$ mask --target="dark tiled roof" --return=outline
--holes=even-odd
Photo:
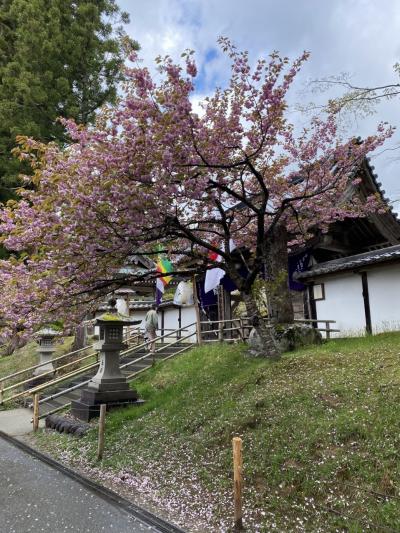
[[[296,279],[305,279],[325,274],[329,274],[335,272],[354,269],[366,266],[373,264],[391,261],[398,259],[400,260],[400,245],[397,245],[385,248],[334,260],[314,265],[311,269],[296,275]]]
[[[135,300],[131,300],[129,303],[130,310],[150,310],[151,306],[156,304],[155,300],[140,300],[142,301]],[[172,299],[162,301],[158,307],[159,308],[176,307],[180,307],[175,305]],[[98,311],[106,311],[112,309],[108,303],[105,302],[98,307]]]
[[[151,306],[156,304],[157,303],[153,300],[154,301],[131,301],[129,306],[131,310],[147,310],[151,308]],[[170,300],[162,301],[158,306],[158,308],[175,307],[175,305],[172,299]]]
[[[378,181],[378,175],[374,172],[375,168],[371,163],[371,158],[366,156],[365,161],[366,167],[369,172],[371,179],[376,190],[380,195],[385,203],[388,207],[391,214],[398,223],[400,223],[398,215],[393,209],[393,207],[389,198],[385,196],[386,192],[382,187],[382,183]]]

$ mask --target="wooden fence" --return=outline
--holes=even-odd
[[[234,342],[239,340],[243,341],[248,338],[253,327],[251,318],[247,317],[242,317],[226,320],[201,321],[201,338],[202,342],[214,342],[229,341]],[[334,320],[308,319],[295,319],[294,323],[301,323],[311,325],[320,332],[324,332],[327,340],[331,339],[331,334],[341,330],[332,328],[331,325],[337,322]],[[269,319],[265,319],[269,326],[272,327]],[[322,323],[322,327],[318,326]]]

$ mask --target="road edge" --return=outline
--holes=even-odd
[[[157,528],[160,533],[186,533],[184,530],[162,519],[121,496],[115,492],[100,484],[95,482],[57,461],[51,457],[0,430],[0,438],[8,442],[18,448],[66,475],[72,479],[78,482],[86,488],[94,492],[107,501],[124,510],[147,525]]]

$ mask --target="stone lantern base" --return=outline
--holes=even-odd
[[[138,399],[137,391],[131,390],[119,366],[120,351],[128,347],[122,342],[123,336],[123,327],[136,323],[128,317],[113,313],[106,313],[97,319],[96,325],[100,326],[100,338],[95,348],[99,349],[99,367],[97,373],[90,381],[87,387],[81,393],[80,399],[71,402],[71,414],[77,418],[86,422],[95,417],[99,416],[101,404],[107,404],[107,410],[116,407],[122,407],[130,405],[139,405],[144,402]],[[115,301],[111,300],[109,305],[115,306]]]
[[[136,391],[129,389],[129,387],[126,383],[126,388],[118,390],[111,390],[99,391],[89,388],[82,390],[80,399],[71,402],[71,414],[75,417],[86,422],[90,421],[93,418],[99,417],[101,403],[107,405],[107,410],[114,408],[119,408],[131,405],[140,405],[145,402],[139,399]]]

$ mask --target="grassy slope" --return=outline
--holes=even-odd
[[[245,520],[250,531],[333,531],[400,531],[400,421],[399,412],[400,390],[400,334],[383,334],[373,338],[337,340],[322,346],[284,355],[278,363],[244,358],[242,346],[207,346],[157,366],[135,383],[141,395],[147,402],[144,406],[111,413],[107,418],[106,451],[101,470],[96,467],[96,430],[79,441],[64,435],[45,433],[38,435],[39,445],[73,464],[87,467],[125,487],[135,487],[155,499],[159,499],[178,516],[194,517],[203,531],[227,531],[231,520],[231,438],[237,434],[244,439],[245,504],[246,512]]]

